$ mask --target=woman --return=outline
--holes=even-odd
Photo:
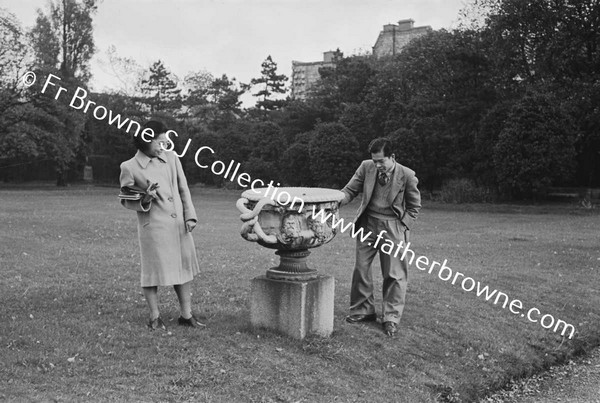
[[[150,311],[148,327],[152,330],[167,330],[158,310],[158,286],[166,286],[173,285],[180,304],[179,325],[198,328],[206,326],[196,319],[191,310],[191,279],[200,272],[193,239],[191,232],[197,224],[197,218],[186,179],[180,161],[174,153],[164,149],[170,149],[166,135],[167,129],[163,123],[158,121],[149,121],[144,126],[145,132],[134,137],[134,144],[138,150],[135,156],[121,164],[120,184],[121,188],[126,187],[145,190],[144,196],[139,200],[120,200],[124,207],[137,211],[138,225],[138,235],[141,253],[141,286]],[[154,132],[154,137],[148,134],[150,128]]]

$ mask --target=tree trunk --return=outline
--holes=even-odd
[[[56,174],[57,172],[57,179],[56,186],[59,187],[66,187],[66,177],[65,170],[61,169],[57,169]]]

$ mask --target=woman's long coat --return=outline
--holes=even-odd
[[[160,157],[151,158],[139,150],[134,157],[121,164],[120,185],[148,189],[147,181],[158,184],[157,192],[158,198],[153,200],[149,205],[142,206],[141,201],[121,200],[123,207],[137,211],[138,225],[138,235],[141,253],[141,287],[183,284],[192,280],[199,272],[199,268],[193,239],[191,233],[187,232],[185,224],[187,220],[197,220],[189,189],[178,157],[172,152],[163,152]]]

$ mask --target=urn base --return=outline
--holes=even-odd
[[[280,262],[279,266],[267,270],[266,275],[267,278],[279,280],[298,281],[305,281],[315,279],[318,277],[318,271],[314,269],[309,268],[307,264],[307,259],[311,252],[306,249],[301,250],[279,250],[275,252],[280,258]]]

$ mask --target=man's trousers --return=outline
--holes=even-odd
[[[382,314],[383,322],[390,321],[398,324],[404,308],[408,276],[408,265],[406,260],[401,260],[402,253],[407,241],[404,226],[399,219],[395,218],[384,220],[372,217],[365,214],[358,220],[357,225],[363,228],[364,234],[370,233],[367,239],[363,242],[359,233],[356,240],[356,261],[352,279],[350,309],[350,314],[375,314],[372,270],[371,266],[375,255],[379,252],[380,263],[382,272],[383,282]],[[399,253],[394,258],[399,242],[403,242]],[[388,245],[384,248],[385,252],[380,249],[387,243]],[[393,242],[394,246],[392,249],[389,241]],[[378,234],[382,234],[379,240],[377,238]]]

